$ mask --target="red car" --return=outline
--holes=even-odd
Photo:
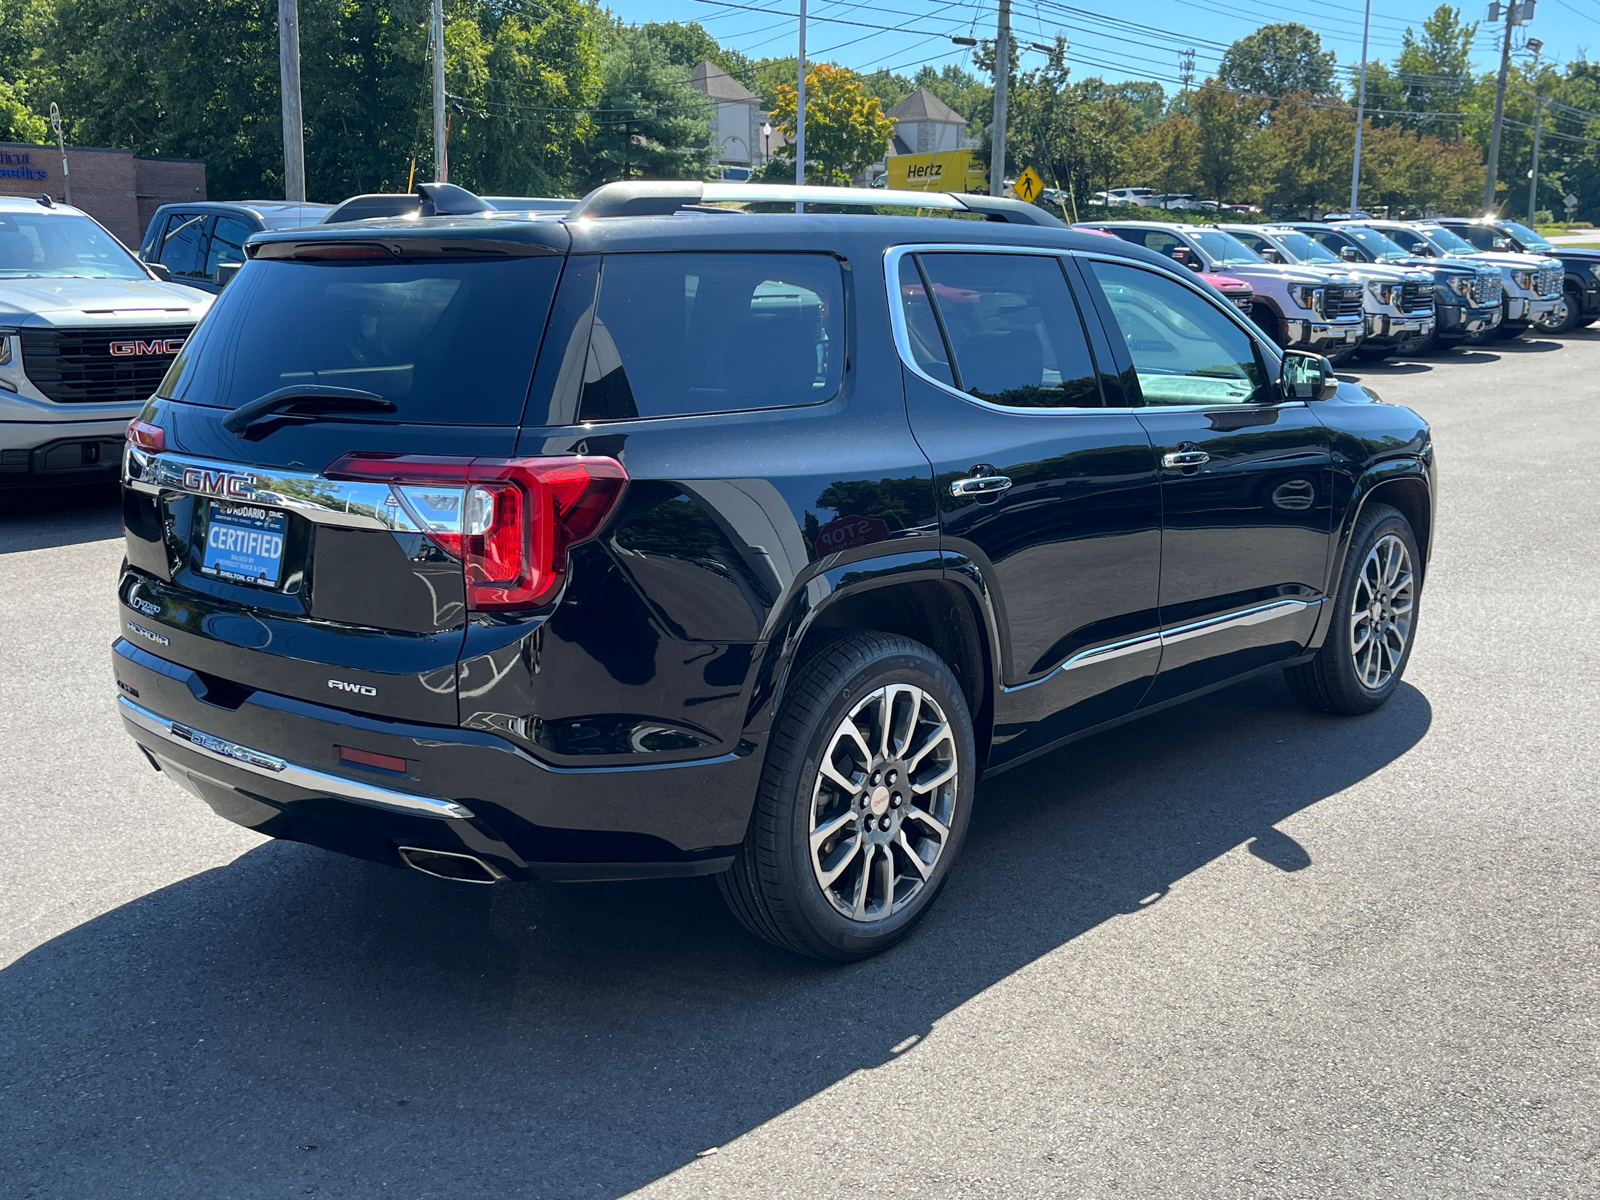
[[[1219,274],[1201,273],[1199,277],[1222,293],[1227,299],[1247,315],[1251,314],[1253,303],[1253,289],[1247,282],[1238,278]],[[1117,236],[1105,230],[1083,225],[1073,225],[1076,231],[1100,234],[1110,237]]]

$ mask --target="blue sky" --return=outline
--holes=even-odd
[[[1341,64],[1359,64],[1363,8],[1359,0],[1298,0],[1294,3],[1272,3],[1267,0],[1145,0],[1137,5],[1120,5],[1101,0],[1014,0],[1013,21],[1018,42],[1050,42],[1058,31],[1071,41],[1075,79],[1096,75],[1112,80],[1156,78],[1175,91],[1180,49],[1193,47],[1197,80],[1213,72],[1225,45],[1265,23],[1296,20],[1315,28]],[[909,74],[923,63],[971,65],[970,52],[949,43],[949,35],[993,36],[996,8],[992,0],[809,0],[808,55],[866,71],[887,67]],[[706,0],[611,0],[609,8],[626,22],[699,20],[723,44],[757,57],[795,53],[798,0],[737,0],[738,8]],[[1600,0],[1539,0],[1536,17],[1521,33],[1543,40],[1543,58],[1561,65],[1590,51],[1600,58]],[[1377,1],[1373,5],[1370,58],[1390,61],[1397,55],[1406,26],[1418,27],[1436,5],[1425,0]],[[1474,54],[1483,70],[1497,66],[1499,26],[1481,25]],[[1134,32],[1095,21],[1098,14],[1144,25],[1148,32]],[[1463,17],[1482,21],[1487,4],[1463,7]],[[1023,67],[1041,64],[1043,55],[1025,51]],[[864,26],[894,26],[898,31],[886,32]]]

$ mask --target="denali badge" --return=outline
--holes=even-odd
[[[346,682],[338,680],[330,679],[328,685],[330,689],[345,691],[374,698],[377,694],[376,688]]]
[[[140,340],[123,340],[110,342],[108,348],[110,355],[118,357],[136,356],[175,355],[182,349],[186,338],[181,337],[148,341]]]
[[[196,467],[184,467],[181,484],[185,490],[205,495],[239,499],[251,499],[254,495],[255,476],[218,469],[207,469]]]
[[[166,646],[170,644],[170,640],[165,636],[153,632],[129,620],[127,627],[136,634],[156,644]]]

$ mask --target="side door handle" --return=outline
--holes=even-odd
[[[958,497],[980,495],[996,495],[1012,487],[1012,479],[1002,475],[979,475],[957,479],[951,482],[950,491],[953,496]]]
[[[1164,468],[1187,468],[1196,467],[1209,462],[1210,457],[1208,453],[1202,450],[1190,449],[1166,453],[1161,459]]]

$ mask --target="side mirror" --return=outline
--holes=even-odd
[[[1262,247],[1258,252],[1263,259],[1270,263],[1281,263],[1282,259],[1280,254],[1275,248],[1269,247]]]
[[[150,263],[145,263],[148,270],[159,280],[163,282],[173,282],[173,276],[169,268],[160,263]]]
[[[234,262],[225,262],[217,264],[213,271],[213,283],[220,288],[225,287],[240,270],[242,264]]]
[[[1346,245],[1340,249],[1339,257],[1346,262],[1357,262],[1361,261],[1360,255],[1355,247]]]
[[[1319,401],[1331,399],[1337,392],[1338,382],[1331,363],[1326,357],[1305,351],[1285,350],[1279,383],[1281,396],[1286,400]]]

